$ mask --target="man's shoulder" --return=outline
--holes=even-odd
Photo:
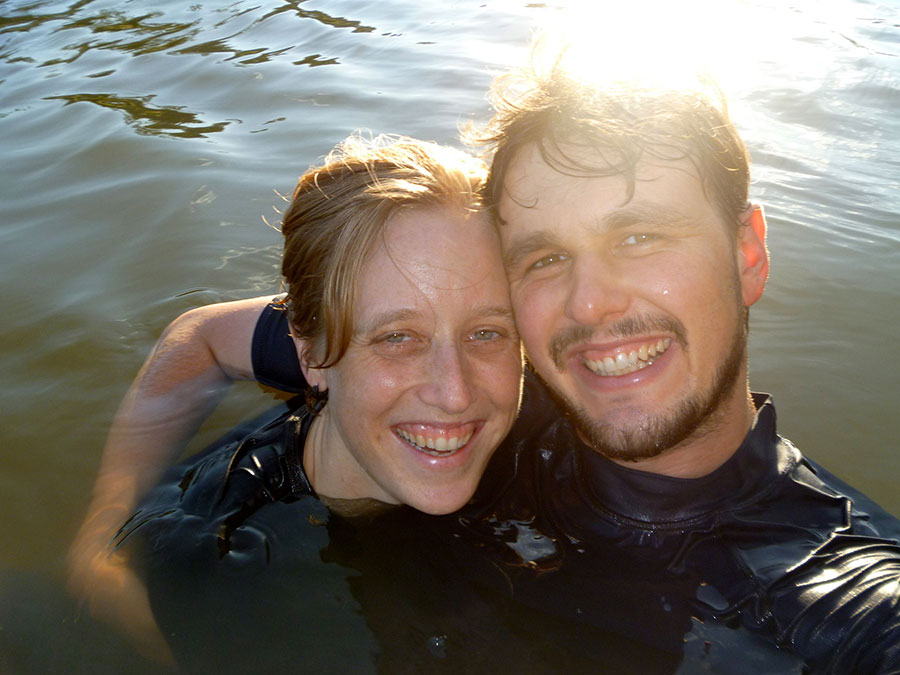
[[[766,436],[765,443],[773,448],[773,452],[764,454],[768,458],[772,458],[779,480],[772,481],[766,495],[766,502],[795,501],[799,509],[803,509],[816,502],[815,496],[824,504],[829,501],[842,513],[841,520],[850,528],[862,534],[900,539],[900,519],[890,514],[871,498],[824,467],[798,448],[792,441],[777,434],[775,405],[771,395],[754,393],[753,397],[758,409],[755,429],[750,433]]]
[[[801,453],[801,460],[792,474],[792,478],[843,501],[846,505],[849,524],[853,532],[857,534],[881,537],[900,541],[900,519],[888,512],[869,496],[846,482],[813,460]]]
[[[786,478],[783,489],[775,493],[777,504],[772,506],[772,513],[782,513],[783,519],[769,531],[769,545],[759,553],[770,555],[769,565],[757,566],[758,580],[765,583],[766,620],[776,631],[780,642],[801,654],[817,672],[895,672],[900,662],[900,521],[868,497],[813,461],[801,455],[800,460]],[[793,544],[785,548],[779,543],[783,532],[794,529]],[[781,560],[772,558],[782,549]]]

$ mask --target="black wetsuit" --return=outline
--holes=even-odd
[[[184,463],[172,467],[119,532],[117,545],[123,549],[147,585],[154,615],[182,670],[194,673],[266,672],[296,665],[299,672],[336,670],[365,672],[373,642],[345,584],[353,570],[321,561],[321,554],[329,545],[329,511],[314,494],[302,466],[303,444],[311,419],[302,407],[296,415],[283,407],[235,431]],[[346,646],[321,639],[325,627],[350,637]],[[290,613],[307,620],[311,628],[300,632],[294,622],[284,620]],[[295,646],[286,654],[277,647],[282,644]],[[296,654],[303,653],[304,661],[297,663]]]
[[[335,515],[315,496],[302,466],[303,447],[312,417],[301,407],[294,412],[277,410],[232,432],[209,449],[170,469],[119,533],[118,543],[147,585],[154,615],[183,672],[200,673],[288,672],[293,673],[487,673],[496,672],[559,673],[595,672],[600,663],[605,673],[672,673],[680,658],[672,652],[555,618],[543,620],[540,611],[521,607],[471,581],[468,557],[438,520],[406,507],[389,508],[374,515],[346,518]]]
[[[403,507],[386,507],[373,515],[351,519],[336,517],[314,493],[302,465],[305,440],[313,418],[295,397],[288,405],[242,426],[201,453],[171,468],[119,532],[117,544],[147,585],[153,613],[182,670],[193,673],[313,673],[428,672],[444,662],[448,648],[445,633],[456,623],[455,614],[463,614],[460,596],[446,597],[442,575],[420,575],[424,566],[413,554],[420,538],[410,523],[419,513]],[[440,594],[427,585],[439,580]]]
[[[801,657],[814,672],[853,673],[900,673],[900,521],[800,453],[792,444],[776,435],[774,404],[764,395],[753,396],[758,410],[753,428],[732,458],[712,474],[698,479],[677,479],[624,468],[591,451],[578,438],[533,377],[527,377],[524,408],[509,439],[492,460],[473,503],[456,515],[426,520],[428,528],[450,534],[458,569],[489,594],[565,622],[610,631],[680,656],[686,664],[728,672],[771,672],[778,657],[784,672],[800,672],[785,650]],[[265,383],[292,392],[304,387],[283,313],[267,307],[257,325],[253,348],[254,374]],[[760,667],[754,667],[754,653],[760,653]]]

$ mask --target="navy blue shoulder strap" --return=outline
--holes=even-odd
[[[251,353],[254,376],[260,383],[284,391],[297,393],[305,391],[306,382],[303,376],[294,342],[289,333],[288,320],[288,312],[280,306],[269,302],[260,314],[253,335]]]

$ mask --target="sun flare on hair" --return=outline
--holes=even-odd
[[[751,66],[747,54],[754,46],[747,42],[744,6],[734,0],[698,0],[675,3],[659,1],[628,3],[597,2],[593,0],[571,0],[546,32],[547,49],[558,52],[565,46],[563,65],[572,77],[600,86],[634,82],[647,86],[666,88],[680,88],[696,83],[698,74],[711,76],[727,90],[729,83],[741,79],[741,72]]]

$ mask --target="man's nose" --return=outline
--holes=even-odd
[[[461,345],[455,344],[433,344],[427,369],[427,378],[420,390],[420,398],[425,404],[438,408],[448,414],[458,414],[464,412],[473,400],[473,385],[471,372]]]
[[[570,276],[565,307],[566,316],[577,323],[588,326],[594,326],[616,320],[626,313],[630,302],[630,294],[622,274],[615,262],[600,256],[583,256],[574,262]]]

